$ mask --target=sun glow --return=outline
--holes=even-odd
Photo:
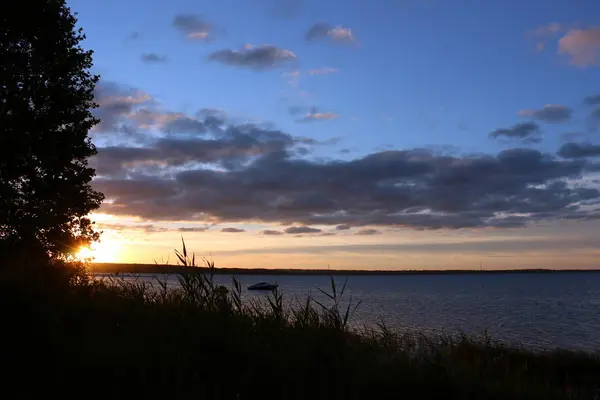
[[[88,247],[82,247],[76,254],[76,258],[82,261],[105,262],[117,262],[120,249],[120,244],[116,241],[109,238],[102,238],[100,242],[96,242]]]

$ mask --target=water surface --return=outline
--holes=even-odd
[[[391,328],[433,331],[483,333],[486,328],[493,338],[509,342],[520,342],[528,347],[543,348],[559,347],[595,351],[600,350],[600,273],[590,273],[582,272],[564,273],[528,273],[433,275],[372,275],[350,276],[346,295],[362,302],[354,317],[354,325],[372,325],[382,320]],[[318,275],[240,275],[239,279],[244,287],[260,281],[275,282],[279,284],[287,301],[303,300],[310,295],[321,301],[325,299],[314,286],[330,290],[329,277]],[[224,275],[216,275],[217,283],[231,285],[231,277]],[[264,293],[243,290],[246,298],[265,296]],[[138,279],[155,282],[155,275],[140,275]],[[177,276],[168,276],[170,286],[177,286]],[[340,286],[344,277],[335,277]]]

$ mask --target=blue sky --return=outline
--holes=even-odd
[[[536,52],[536,41],[526,39],[526,32],[553,23],[592,25],[600,7],[596,1],[578,1],[577,6],[566,0],[536,1],[391,1],[313,1],[283,0],[279,3],[300,2],[296,13],[286,18],[277,17],[277,0],[171,1],[92,1],[70,1],[86,31],[90,48],[94,48],[96,68],[105,78],[138,87],[160,98],[166,105],[178,109],[216,107],[274,122],[283,129],[321,137],[344,136],[341,144],[368,150],[384,144],[399,146],[450,145],[477,150],[497,150],[501,145],[487,139],[486,132],[518,122],[517,112],[522,109],[538,108],[546,104],[566,104],[582,110],[581,99],[599,87],[596,68],[568,68],[568,58],[557,56],[556,51]],[[307,93],[307,99],[284,84],[280,74],[293,68],[272,70],[259,73],[206,61],[210,52],[225,48],[238,48],[245,44],[270,44],[293,51],[298,57],[300,71],[330,67],[340,71],[331,75],[300,78],[300,90]],[[198,14],[225,31],[210,42],[182,40],[182,34],[172,27],[173,15]],[[356,46],[306,42],[305,32],[318,20],[349,27],[356,37]],[[291,104],[306,104],[339,114],[337,121],[299,126],[287,111],[286,96]],[[585,116],[581,113],[567,126],[544,128],[553,133],[583,130]],[[168,61],[159,65],[146,65],[140,60],[141,53],[154,53],[166,56]],[[556,147],[555,137],[549,135],[546,147]],[[128,40],[134,32],[140,36]]]
[[[479,153],[494,155],[505,149],[535,149],[551,155],[567,142],[598,143],[593,104],[584,104],[584,98],[599,94],[598,65],[600,58],[600,2],[589,0],[549,0],[545,1],[407,0],[344,1],[280,0],[159,1],[73,0],[69,1],[87,35],[85,46],[94,50],[95,71],[102,75],[102,81],[130,87],[152,96],[155,112],[181,112],[189,116],[201,109],[220,109],[232,120],[267,124],[290,135],[330,142],[312,149],[304,158],[314,160],[353,160],[387,150],[426,148],[452,155]],[[236,50],[247,55],[265,44],[280,52],[274,63],[252,64],[231,58]],[[100,148],[115,136],[96,136]],[[319,28],[310,40],[306,37],[315,25]],[[143,61],[143,55],[153,55],[155,62]],[[230,221],[247,227],[250,221]],[[525,130],[508,131],[500,131],[513,127]],[[274,223],[257,217],[259,223]],[[146,218],[156,224],[162,219]]]

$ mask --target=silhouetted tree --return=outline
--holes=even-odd
[[[90,73],[92,62],[92,51],[84,51],[79,44],[85,37],[81,29],[76,27],[77,20],[63,0],[38,0],[30,1],[3,2],[0,6],[0,261],[5,255],[25,250],[30,254],[34,252],[50,257],[59,257],[68,253],[82,244],[99,239],[86,215],[100,205],[104,195],[91,189],[90,182],[96,172],[87,166],[87,158],[97,153],[87,132],[98,122],[90,112],[95,106],[93,92],[99,77]]]

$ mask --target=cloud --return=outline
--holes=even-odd
[[[283,235],[283,232],[274,230],[264,230],[261,232],[263,235],[270,236],[274,236]]]
[[[588,96],[583,100],[584,104],[592,106],[595,105],[600,105],[600,94],[596,95]]]
[[[145,233],[160,233],[169,231],[171,229],[164,227],[158,227],[151,224],[146,224],[148,225],[142,225],[141,227]]]
[[[202,119],[205,118],[209,117],[214,118],[215,121],[225,121],[228,117],[228,113],[224,110],[220,108],[202,108],[196,112],[196,118]]]
[[[542,109],[528,109],[519,111],[518,115],[532,118],[538,120],[550,123],[558,123],[567,121],[571,118],[573,111],[571,108],[562,105],[548,104],[544,105]]]
[[[96,223],[95,226],[96,228],[101,230],[122,231],[142,231],[146,233],[156,233],[169,232],[171,231],[183,233],[200,232],[204,232],[210,229],[210,226],[194,227],[184,227],[174,228],[163,226],[159,226],[152,224],[136,224],[106,223]]]
[[[167,61],[167,57],[163,55],[159,55],[155,53],[145,53],[141,55],[141,60],[148,63],[156,63],[165,62]]]
[[[566,30],[566,27],[558,23],[554,22],[537,28],[532,30],[528,31],[526,36],[537,41],[536,48],[537,52],[542,51],[546,48],[546,41],[557,36],[562,32]]]
[[[286,229],[286,234],[317,233],[309,225],[372,227],[379,226],[409,227],[417,229],[454,229],[488,227],[520,227],[532,222],[570,218],[586,219],[587,208],[600,202],[600,194],[597,189],[570,185],[569,181],[581,177],[587,165],[585,161],[559,159],[532,149],[512,149],[494,155],[451,156],[420,149],[382,151],[349,161],[313,161],[293,158],[280,152],[264,154],[253,161],[231,170],[223,170],[192,165],[175,170],[172,174],[150,175],[142,171],[122,177],[109,177],[93,180],[94,189],[103,191],[110,201],[102,206],[102,211],[118,215],[130,215],[149,220],[209,220],[213,222],[243,223],[253,221],[294,225]]]
[[[154,103],[154,99],[147,93],[133,88],[121,86],[113,82],[100,81],[96,87],[94,93],[95,102],[100,106],[92,111],[95,117],[99,118],[101,122],[92,128],[92,132],[100,133],[115,132],[129,132],[131,129],[125,118],[131,115],[135,109],[145,106],[150,106]]]
[[[309,122],[323,120],[329,120],[336,119],[340,116],[338,114],[331,112],[319,112],[316,108],[312,108],[309,112],[304,115],[298,122]]]
[[[564,255],[567,250],[597,249],[597,237],[539,238],[522,240],[523,238],[483,241],[407,243],[359,243],[332,245],[318,245],[275,247],[267,249],[261,248],[233,250],[227,254],[274,254],[292,254],[303,253],[313,255],[330,255],[336,252],[342,252],[360,255],[389,253],[400,254],[416,253],[420,255],[425,253],[438,254],[445,254],[458,252],[485,255],[489,256],[493,252],[497,256],[501,254],[506,257],[509,252],[515,257],[522,257],[522,252],[554,251],[558,254]]]
[[[290,227],[285,229],[285,233],[290,234],[305,234],[316,233],[320,233],[323,231],[320,229],[314,228],[306,226],[298,226],[294,227]]]
[[[339,72],[338,68],[327,67],[324,67],[316,69],[311,69],[307,71],[308,75],[312,76],[330,74]]]
[[[346,224],[341,224],[336,226],[336,230],[347,230],[351,229],[351,226],[350,226]]]
[[[255,70],[262,70],[279,67],[292,64],[297,62],[297,57],[293,52],[270,45],[252,46],[248,45],[239,50],[226,49],[214,52],[209,55],[210,60],[233,66],[248,68]]]
[[[300,77],[304,74],[299,70],[296,70],[288,72],[283,72],[281,75],[284,80],[291,86],[297,89],[299,88]],[[323,67],[324,68],[312,69],[305,72],[309,76],[315,76],[328,74],[335,73],[339,71],[337,68]]]
[[[381,233],[381,232],[375,229],[361,229],[354,234],[358,235],[367,236],[377,235]]]
[[[600,27],[595,27],[587,29],[572,29],[568,31],[566,35],[561,38],[558,43],[558,53],[569,57],[571,65],[582,67],[596,65],[600,60]]]
[[[340,26],[333,26],[325,22],[319,22],[314,25],[310,28],[306,34],[306,40],[311,41],[319,40],[328,39],[334,42],[343,43],[353,42],[356,40],[351,29]]]
[[[595,157],[600,157],[600,145],[596,145],[589,143],[578,143],[572,142],[564,144],[559,150],[558,154],[565,158],[572,158]]]
[[[241,233],[246,231],[244,229],[229,227],[221,229],[221,232],[228,233]]]
[[[199,40],[206,40],[213,35],[214,29],[213,25],[204,20],[202,16],[189,14],[182,14],[175,16],[172,23],[174,27],[184,33],[188,39]]]
[[[98,223],[94,225],[98,229],[102,230],[119,231],[117,232],[126,231],[138,231],[146,233],[159,233],[166,232],[171,230],[170,228],[158,226],[151,224],[138,224],[128,225],[117,223],[113,224],[109,223]]]
[[[558,23],[554,22],[543,26],[541,26],[533,30],[527,31],[527,35],[531,37],[543,37],[554,36],[563,31],[565,27]]]
[[[265,124],[246,123],[234,123],[223,110],[205,108],[200,110],[193,116],[165,110],[145,93],[110,85],[108,90],[102,85],[102,92],[95,99],[101,106],[94,112],[104,120],[97,131],[104,132],[117,132],[125,130],[136,132],[135,140],[121,140],[120,143],[98,146],[98,154],[89,161],[100,175],[120,176],[140,170],[166,173],[171,168],[179,168],[191,165],[210,164],[214,167],[229,169],[238,168],[258,157],[269,154],[273,157],[277,154],[283,157],[308,154],[313,147],[334,144],[334,141],[319,141],[304,137],[295,137]]]
[[[217,165],[221,168],[234,169],[239,167],[259,156],[266,155],[286,154],[301,146],[312,145],[301,138],[295,138],[281,131],[264,129],[259,126],[248,124],[217,127],[222,130],[220,136],[199,137],[179,136],[162,137],[147,141],[146,147],[128,146],[113,146],[99,147],[97,155],[93,158],[91,163],[101,175],[107,174],[116,175],[123,173],[127,170],[146,169],[152,167],[164,170],[169,167],[177,167],[201,163]],[[195,121],[208,131],[212,128],[206,127],[206,121]],[[194,130],[200,127],[189,127]]]
[[[492,138],[498,138],[519,139],[526,142],[536,142],[540,140],[538,136],[540,132],[540,128],[539,125],[533,122],[526,122],[522,123],[516,124],[509,128],[503,128],[492,131],[489,135]]]
[[[91,158],[90,163],[100,173],[92,182],[93,187],[107,195],[100,211],[114,215],[136,217],[150,223],[172,221],[195,221],[202,224],[227,224],[260,223],[285,225],[291,234],[316,233],[311,226],[336,226],[336,232],[344,228],[375,229],[379,227],[407,227],[415,229],[455,229],[489,227],[514,228],[541,221],[591,218],[600,201],[600,192],[593,187],[571,183],[584,176],[593,164],[580,157],[559,157],[532,149],[514,148],[494,154],[463,155],[426,149],[383,150],[365,154],[355,159],[321,159],[304,156],[314,146],[331,144],[310,138],[292,136],[268,124],[235,122],[224,113],[204,109],[193,115],[165,110],[144,92],[117,86],[103,85],[99,112],[110,116],[113,126],[129,126],[144,139],[137,142],[99,145],[97,156]],[[527,138],[537,125],[529,128],[516,126],[499,136]]]
[[[206,226],[202,226],[204,227],[181,227],[176,230],[179,232],[204,232],[210,229],[210,227]]]

